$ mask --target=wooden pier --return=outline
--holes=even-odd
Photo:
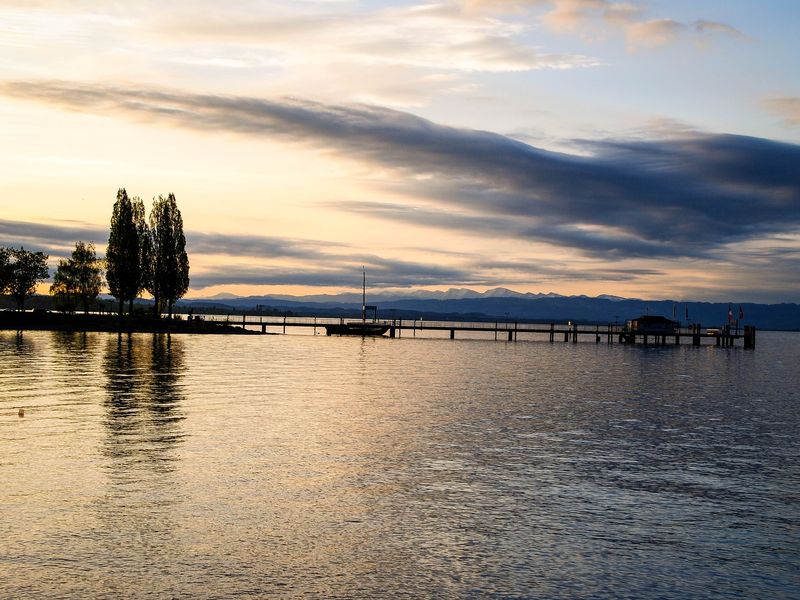
[[[700,325],[692,325],[669,333],[626,330],[623,326],[614,324],[598,325],[580,325],[575,323],[559,324],[539,324],[499,321],[491,322],[456,322],[394,319],[381,321],[389,326],[388,337],[414,336],[428,332],[447,332],[450,339],[456,339],[456,333],[474,333],[481,332],[493,335],[494,340],[517,341],[520,335],[528,337],[533,336],[553,343],[557,341],[576,343],[580,340],[606,344],[653,345],[664,346],[688,343],[694,346],[713,345],[720,347],[734,347],[740,344],[746,349],[755,349],[756,327],[745,325],[742,331],[726,328],[703,329]],[[205,319],[225,322],[230,325],[248,328],[259,328],[262,333],[286,333],[287,328],[310,328],[324,332],[326,325],[343,323],[346,319],[310,317],[286,317],[244,315],[203,315]]]

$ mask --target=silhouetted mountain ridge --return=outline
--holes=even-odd
[[[572,321],[594,323],[620,322],[646,314],[666,316],[682,322],[700,323],[706,326],[718,326],[727,322],[729,305],[732,309],[734,318],[738,318],[740,306],[744,314],[742,322],[766,329],[800,330],[800,305],[792,303],[773,304],[702,302],[682,302],[670,300],[643,300],[604,295],[596,297],[517,292],[503,288],[496,288],[483,293],[461,288],[454,288],[446,291],[372,292],[368,294],[368,303],[377,305],[381,318],[424,319],[432,320],[441,319],[507,320],[549,322]],[[360,313],[361,293],[345,293],[334,295],[289,296],[282,295],[210,299],[181,300],[180,304],[200,309],[207,308],[272,312],[286,312],[323,316],[354,316]]]

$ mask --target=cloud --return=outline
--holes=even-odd
[[[655,19],[650,21],[634,22],[636,21],[626,23],[625,27],[627,39],[630,44],[635,47],[656,47],[674,43],[682,33],[686,30],[686,26],[678,22],[671,19]]]
[[[304,263],[288,266],[241,264],[234,263],[221,266],[211,266],[192,271],[191,289],[199,289],[219,285],[247,284],[252,285],[288,285],[318,287],[358,287],[360,280],[360,268],[365,266],[369,274],[370,288],[389,288],[437,285],[499,285],[501,279],[491,276],[492,265],[483,265],[474,261],[464,262],[459,266],[444,266],[431,263],[422,263],[383,257],[365,253],[335,254],[321,253]]]
[[[302,64],[351,64],[412,67],[443,72],[454,71],[504,72],[592,65],[598,62],[586,56],[543,53],[519,39],[525,28],[516,23],[500,19],[464,14],[444,2],[364,11],[356,11],[345,5],[314,11],[276,7],[272,10],[249,14],[237,9],[215,10],[213,18],[208,18],[203,11],[181,9],[154,23],[153,30],[172,40],[190,44],[220,44],[266,50],[275,54],[277,61],[296,67]]]
[[[373,287],[400,287],[412,285],[446,284],[475,285],[486,283],[499,284],[497,280],[484,278],[476,272],[474,266],[462,268],[388,258],[356,251],[347,245],[333,242],[250,235],[214,233],[186,230],[187,250],[195,265],[199,260],[201,267],[192,269],[191,284],[192,289],[225,284],[268,284],[322,286],[352,286],[361,267],[366,266],[370,273],[370,282]],[[98,246],[98,254],[101,259],[109,230],[87,224],[69,222],[35,223],[0,219],[0,246],[25,246],[33,250],[41,250],[51,255],[51,263],[55,265],[55,259],[68,256],[77,240],[95,240]],[[206,266],[209,256],[224,255],[233,260],[223,266]],[[252,264],[252,258],[269,261],[271,266]],[[238,264],[236,259],[250,259],[248,265]],[[273,266],[290,260],[291,265]]]
[[[526,240],[533,242],[546,242],[563,247],[578,248],[585,255],[600,258],[618,257],[623,258],[667,258],[682,257],[690,254],[697,256],[705,253],[704,249],[696,247],[677,246],[668,242],[643,240],[604,228],[603,230],[587,231],[567,225],[537,225],[526,219],[515,216],[501,217],[484,214],[462,214],[446,208],[429,208],[403,204],[367,202],[340,202],[325,205],[357,214],[419,226],[473,233],[482,237],[508,238]]]
[[[778,116],[784,119],[786,124],[792,126],[800,126],[800,97],[777,97],[765,100],[764,104],[769,111]]]
[[[416,262],[359,252],[346,245],[321,241],[246,235],[186,231],[187,247],[192,265],[190,288],[196,291],[213,286],[230,285],[288,285],[314,287],[358,287],[360,267],[367,266],[371,288],[396,288],[426,286],[492,286],[581,280],[586,281],[623,282],[656,275],[661,272],[650,268],[611,268],[597,262],[586,272],[577,271],[560,262],[539,257],[534,261],[525,259],[509,260],[465,253],[451,254],[454,266],[442,265],[435,261]],[[78,239],[93,239],[98,241],[98,257],[103,258],[103,240],[109,235],[106,229],[86,224],[65,221],[45,224],[0,220],[0,246],[25,246],[33,250],[43,250],[50,255],[50,265],[55,267],[58,258],[67,257]],[[208,258],[224,254],[227,259],[222,266]],[[417,249],[429,254],[438,252],[425,249]]]
[[[252,235],[236,235],[188,230],[186,234],[188,251],[193,254],[259,258],[264,257],[287,259],[318,260],[349,249],[347,245],[333,242]],[[35,223],[0,219],[0,246],[32,245],[58,255],[65,255],[71,252],[76,241],[92,241],[100,250],[104,249],[109,233],[108,228],[103,228],[90,224],[68,221],[58,221],[47,223]]]
[[[480,224],[469,217],[486,218],[486,232],[503,231],[510,220],[514,223],[505,231],[526,240],[565,244],[589,256],[610,255],[620,258],[683,256],[706,258],[723,245],[797,231],[800,226],[800,146],[752,137],[696,133],[686,138],[589,141],[582,144],[590,156],[551,152],[494,133],[443,126],[404,112],[365,105],[331,105],[298,100],[270,100],[39,81],[5,83],[0,89],[4,94],[75,110],[116,117],[165,122],[176,126],[211,131],[230,131],[253,136],[265,136],[328,149],[395,171],[395,192],[424,199],[435,208],[458,212],[453,221],[468,231],[480,231]],[[401,214],[397,207],[365,206],[362,210],[406,221],[416,219],[411,213]],[[444,214],[432,215],[442,226]]]
[[[108,237],[108,231],[90,224],[68,221],[51,224],[25,222],[0,219],[0,246],[7,247],[12,246],[16,247],[23,246],[31,250],[42,251],[54,258],[68,256],[74,248],[75,242],[80,241],[93,242],[97,244],[104,244]]]
[[[194,231],[187,233],[187,243],[189,251],[201,254],[210,255],[216,254],[241,257],[275,257],[286,258],[315,259],[327,255],[330,251],[347,247],[342,244],[309,240],[291,239],[277,237],[246,235],[235,235]]]
[[[465,14],[446,3],[439,3],[360,10],[344,4],[313,9],[273,5],[270,10],[251,12],[235,8],[221,9],[216,5],[211,18],[194,8],[175,10],[144,26],[149,35],[156,35],[186,45],[189,52],[197,45],[247,49],[253,54],[269,55],[273,65],[294,69],[311,65],[330,65],[405,67],[421,69],[424,74],[460,72],[504,72],[597,65],[597,60],[582,55],[546,53],[524,41],[522,34],[528,29],[517,22]]]
[[[690,23],[684,23],[665,17],[647,19],[644,4],[609,0],[507,0],[499,2],[492,0],[464,0],[463,4],[468,10],[477,8],[490,12],[501,12],[510,8],[520,10],[528,8],[540,9],[545,6],[547,10],[540,17],[541,22],[550,30],[561,33],[576,33],[597,35],[609,30],[620,30],[631,48],[652,48],[672,44],[685,37],[698,42],[707,41],[711,36],[718,35],[733,37],[745,37],[740,31],[730,25],[708,20],[700,20]]]
[[[180,81],[181,86],[205,90],[211,80],[225,89],[298,94],[314,88],[316,97],[352,101],[376,101],[389,106],[421,106],[438,97],[471,94],[484,82],[481,74],[599,66],[598,59],[571,51],[549,52],[531,41],[532,24],[515,19],[467,13],[449,0],[425,3],[301,2],[278,0],[225,4],[211,0],[162,2],[151,0],[115,4],[98,0],[46,0],[34,3],[15,2],[0,4],[0,46],[13,49],[6,60],[0,57],[0,66],[17,77],[61,77],[135,81],[155,84]]]

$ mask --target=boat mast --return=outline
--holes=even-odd
[[[362,286],[362,323],[366,323],[366,295],[365,297],[366,283],[365,268],[362,266],[363,281]]]

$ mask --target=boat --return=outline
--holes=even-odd
[[[389,325],[378,322],[349,321],[338,324],[328,325],[325,326],[327,335],[339,335],[368,336],[381,336],[389,330]]]
[[[365,270],[362,270],[362,303],[361,320],[355,321],[344,321],[344,319],[338,324],[325,325],[327,335],[345,335],[366,337],[367,336],[381,336],[389,330],[390,326],[386,323],[377,320],[377,306],[366,306],[366,277]],[[372,321],[367,321],[367,310],[373,311]]]

